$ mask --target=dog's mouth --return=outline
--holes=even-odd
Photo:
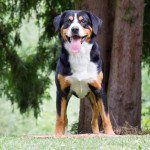
[[[67,37],[70,44],[70,46],[72,53],[79,53],[82,47],[82,43],[85,41],[87,36],[85,36],[81,37],[77,35],[73,35],[72,37]]]
[[[82,37],[77,35],[74,35],[70,37],[68,36],[66,36],[68,41],[71,43],[72,42],[76,41],[77,43],[77,41],[81,43],[82,44],[86,39],[87,35],[83,36]]]

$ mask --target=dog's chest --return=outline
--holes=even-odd
[[[82,98],[86,96],[90,90],[89,86],[88,84],[92,82],[94,80],[96,80],[97,76],[97,65],[94,63],[90,61],[90,49],[86,49],[82,50],[82,48],[79,53],[74,54],[70,54],[69,57],[69,61],[71,68],[72,75],[71,76],[67,76],[66,79],[70,81],[71,85],[71,90],[75,92],[78,96],[80,98]]]

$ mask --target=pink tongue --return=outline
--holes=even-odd
[[[80,51],[81,47],[81,39],[79,38],[72,38],[71,43],[71,49],[73,53],[78,53]]]

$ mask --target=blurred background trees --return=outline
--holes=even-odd
[[[41,1],[37,0],[32,1],[16,0],[7,0],[9,1],[2,0],[0,3],[0,65],[0,79],[1,87],[0,85],[1,94],[5,94],[12,103],[17,103],[19,109],[21,113],[27,112],[28,110],[33,109],[35,118],[37,117],[40,111],[40,105],[42,102],[42,97],[45,91],[49,86],[50,82],[49,74],[50,74],[52,70],[55,70],[57,57],[59,52],[59,44],[55,42],[54,34],[53,19],[56,15],[63,11],[72,7],[72,3],[66,0],[62,1],[51,1],[45,0]],[[21,27],[24,23],[25,20],[31,21],[33,17],[36,25],[37,25],[39,31],[38,35],[37,44],[32,50],[28,46],[26,51],[27,51],[25,56],[21,56],[19,52],[23,45],[21,35]],[[32,32],[29,34],[33,34]]]
[[[40,112],[40,107],[44,99],[50,99],[49,88],[51,82],[50,73],[55,70],[56,64],[58,57],[60,46],[56,34],[54,33],[53,20],[54,17],[62,12],[67,9],[87,9],[93,12],[97,15],[102,18],[103,22],[103,27],[101,31],[101,35],[97,37],[100,44],[101,43],[103,50],[102,54],[104,59],[105,85],[106,91],[108,86],[110,58],[112,50],[112,33],[114,25],[114,15],[116,7],[114,7],[117,3],[111,3],[109,0],[104,2],[99,1],[95,1],[96,7],[94,8],[95,5],[91,5],[92,1],[88,1],[78,2],[63,0],[35,0],[31,1],[17,0],[2,0],[0,3],[0,92],[1,96],[6,96],[8,100],[10,100],[12,104],[17,104],[18,108],[19,108],[21,113],[30,112],[28,111],[33,110],[35,118],[36,116],[37,118]],[[142,65],[147,68],[150,67],[150,20],[149,16],[150,12],[150,2],[147,0],[145,0],[144,5],[144,38],[143,42],[144,44],[142,56]],[[25,40],[26,29],[24,27],[24,25],[32,22],[31,29],[28,33]],[[150,113],[149,106],[145,111],[144,115]],[[126,19],[130,19],[127,12],[124,17]],[[144,102],[147,103],[147,100],[144,99]],[[30,42],[33,40],[34,44]],[[138,103],[140,106],[140,99]],[[54,90],[51,87],[50,90]],[[141,16],[143,13],[141,11]],[[29,45],[34,45],[32,47]],[[48,107],[51,109],[51,106]]]

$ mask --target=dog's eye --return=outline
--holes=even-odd
[[[72,23],[73,20],[69,19],[67,21],[68,23]]]
[[[83,19],[79,21],[81,22],[79,23],[85,23],[87,22]]]

